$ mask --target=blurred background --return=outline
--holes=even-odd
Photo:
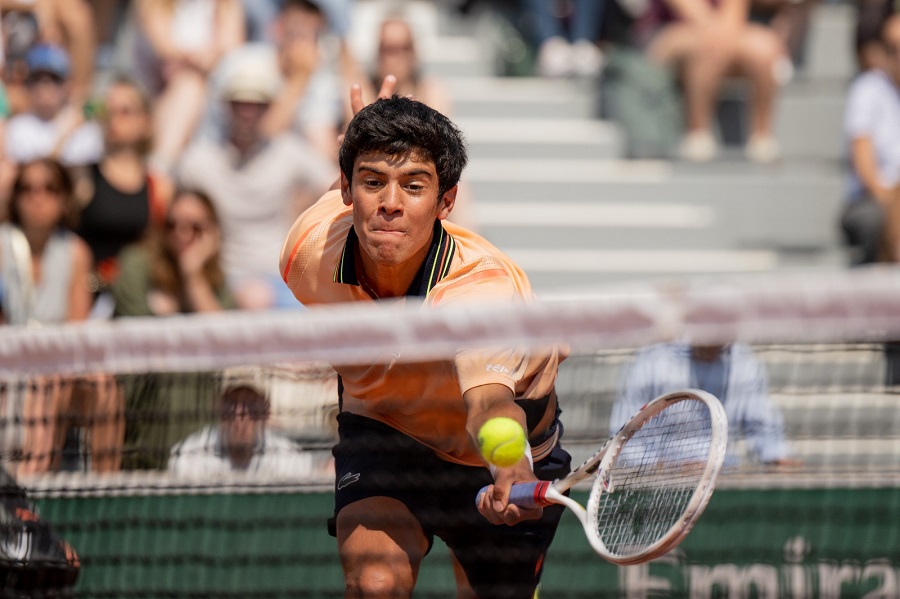
[[[206,193],[219,213],[223,267],[236,307],[271,307],[286,303],[262,251],[250,249],[268,232],[282,232],[336,175],[336,138],[347,119],[347,90],[350,82],[364,81],[370,99],[381,76],[394,71],[402,80],[399,89],[447,112],[467,134],[472,157],[456,219],[478,230],[522,264],[541,293],[635,277],[808,268],[841,268],[859,260],[840,230],[852,155],[843,126],[849,87],[855,76],[881,62],[856,47],[878,54],[880,25],[892,9],[886,0],[854,3],[817,0],[733,0],[724,12],[697,1],[698,11],[657,0],[436,0],[432,1],[322,0],[303,2],[217,0],[75,1],[4,2],[5,159],[0,197],[9,206],[16,169],[29,160],[50,155],[74,171],[78,232],[92,250],[95,301],[112,283],[120,250],[163,227],[159,213],[180,186]],[[273,137],[286,142],[262,152],[268,165],[303,157],[294,176],[260,186],[258,170],[224,162],[222,148],[235,147],[244,126],[242,148]],[[130,99],[148,112],[129,121],[109,92]],[[237,191],[263,194],[265,201],[251,209]],[[114,312],[106,296],[93,313],[105,317]],[[115,214],[128,199],[138,214]],[[272,233],[261,246],[277,253]],[[153,192],[141,192],[145,174]],[[238,227],[246,215],[257,223]],[[244,161],[256,150],[240,150]]]

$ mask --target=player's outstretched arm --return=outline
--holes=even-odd
[[[511,486],[515,483],[537,481],[526,455],[513,466],[494,469],[495,481],[481,497],[478,504],[478,509],[491,523],[512,525],[522,521],[540,518],[542,512],[541,508],[528,509],[509,504],[508,499]],[[477,447],[477,435],[484,423],[491,419],[501,417],[511,418],[525,428],[525,415],[521,408],[515,404],[512,391],[503,384],[486,384],[468,390],[464,395],[468,411],[467,428],[472,445]]]

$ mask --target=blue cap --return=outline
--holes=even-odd
[[[70,72],[70,61],[68,55],[65,50],[58,46],[49,44],[41,44],[33,47],[26,53],[26,63],[28,68],[29,76],[39,73],[49,73],[63,79],[68,79]]]

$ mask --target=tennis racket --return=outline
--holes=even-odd
[[[567,476],[552,483],[545,481],[512,485],[510,502],[525,508],[561,504],[569,508],[581,522],[592,548],[606,560],[619,565],[631,565],[645,562],[665,554],[679,544],[688,533],[707,505],[724,460],[727,442],[727,419],[721,403],[712,395],[704,391],[689,389],[662,395],[648,403],[623,426],[600,450]],[[563,494],[575,485],[595,476],[586,508]]]

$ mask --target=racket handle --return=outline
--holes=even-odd
[[[510,493],[509,502],[515,505],[526,508],[542,507],[551,505],[551,502],[546,499],[546,495],[551,483],[546,481],[540,481],[538,482],[522,483],[514,484],[511,489]],[[484,486],[477,495],[476,504],[480,502],[481,498],[488,488]]]

